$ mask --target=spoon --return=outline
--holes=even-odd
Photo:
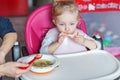
[[[27,63],[30,65],[36,60],[42,58],[42,55],[38,54],[37,53],[35,57],[34,55],[34,58],[30,61]],[[19,67],[22,69],[27,69],[29,66],[25,67]]]

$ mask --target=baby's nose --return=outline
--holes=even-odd
[[[68,31],[69,29],[68,25],[67,27],[66,25],[65,30]]]

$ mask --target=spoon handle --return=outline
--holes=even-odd
[[[41,58],[43,56],[39,54],[35,55],[37,56],[33,56],[35,57],[30,61],[27,63],[30,65],[36,60]],[[29,66],[25,67],[20,67],[20,69],[27,69]]]

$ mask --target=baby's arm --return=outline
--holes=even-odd
[[[56,50],[59,45],[60,44],[56,41],[57,42],[53,41],[50,37],[45,37],[42,43],[42,45],[40,51],[41,54],[51,54]]]
[[[84,46],[90,49],[96,49],[97,48],[97,44],[96,44],[95,40],[85,34],[80,35],[79,33],[78,33],[74,35],[73,40],[79,44]]]
[[[57,42],[54,42],[48,46],[48,52],[49,54],[53,54],[55,50],[59,47],[60,43],[56,41]]]
[[[96,49],[97,47],[96,43],[94,41],[83,37],[84,38],[82,43],[80,43],[84,46],[85,46],[90,49]]]
[[[53,54],[55,50],[59,47],[67,35],[68,34],[62,33],[61,32],[58,36],[58,40],[49,45],[48,49],[48,53]]]

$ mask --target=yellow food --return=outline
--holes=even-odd
[[[34,61],[32,65],[34,66],[41,67],[46,67],[54,64],[52,63],[54,62],[48,61],[50,60],[40,59],[42,60],[38,60]]]

